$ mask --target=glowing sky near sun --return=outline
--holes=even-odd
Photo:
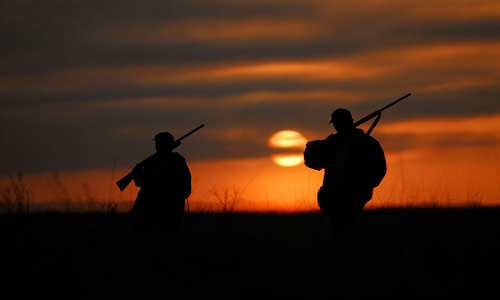
[[[373,203],[414,203],[416,198],[439,198],[464,203],[475,197],[489,203],[500,203],[500,126],[500,6],[496,0],[422,1],[372,0],[346,1],[204,1],[196,0],[174,1],[144,0],[139,7],[131,2],[77,0],[65,5],[44,1],[2,2],[0,40],[0,188],[9,185],[9,174],[23,173],[36,201],[60,197],[54,190],[54,173],[58,173],[72,198],[84,198],[91,195],[104,199],[113,198],[129,201],[136,191],[133,187],[120,194],[112,182],[155,150],[151,140],[157,132],[169,131],[177,138],[203,123],[206,127],[185,140],[178,149],[192,166],[194,189],[191,201],[201,207],[210,202],[210,190],[214,185],[235,187],[244,190],[240,207],[268,207],[271,203],[277,208],[314,207],[315,192],[321,183],[321,172],[311,171],[303,165],[301,154],[307,141],[325,138],[334,131],[329,121],[331,112],[340,107],[351,110],[355,121],[408,93],[413,95],[384,112],[372,135],[382,144],[390,167],[387,177],[376,191]]]
[[[303,153],[307,140],[302,134],[296,131],[290,130],[282,130],[272,135],[269,139],[269,146],[272,148],[285,150],[286,152],[279,153],[272,156],[273,160],[277,165],[285,167],[291,167],[296,166],[304,162]],[[296,152],[289,152],[294,150]]]

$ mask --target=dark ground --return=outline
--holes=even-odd
[[[364,211],[358,220],[356,236],[348,242],[333,242],[323,231],[322,214],[275,215],[241,214],[189,214],[186,218],[179,238],[174,238],[155,232],[148,237],[135,231],[131,216],[123,214],[50,214],[0,215],[1,262],[3,294],[11,291],[18,296],[59,296],[70,299],[118,299],[124,296],[128,298],[151,299],[161,298],[214,299],[477,299],[496,297],[499,284],[500,250],[500,209],[476,209],[472,210],[392,210]]]

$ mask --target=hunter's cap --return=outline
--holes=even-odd
[[[170,143],[172,143],[174,142],[174,138],[173,135],[168,132],[163,132],[156,134],[154,139],[152,140],[155,141],[166,141]]]
[[[353,122],[352,116],[349,110],[341,108],[339,108],[333,112],[331,116],[331,121],[328,123],[343,122]]]

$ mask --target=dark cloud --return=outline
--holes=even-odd
[[[126,64],[192,64],[234,61],[247,61],[305,59],[335,56],[342,57],[388,48],[399,48],[405,46],[469,40],[497,40],[500,28],[498,18],[454,19],[444,15],[433,18],[417,18],[411,14],[416,9],[422,10],[422,4],[409,3],[403,4],[392,3],[386,6],[372,6],[359,2],[350,5],[342,4],[326,5],[324,1],[287,1],[285,5],[282,1],[247,2],[237,3],[225,1],[146,1],[139,4],[135,1],[73,1],[69,4],[53,1],[33,1],[29,4],[4,1],[2,18],[1,41],[4,46],[0,51],[3,57],[0,69],[3,75],[20,74],[99,66],[118,66]],[[207,25],[222,20],[228,22],[263,20],[272,20],[278,24],[283,20],[296,20],[304,25],[313,24],[321,29],[321,33],[311,39],[303,40],[283,41],[279,39],[249,39],[247,43],[237,43],[233,40],[207,41],[185,41],[166,38],[163,42],[149,43],[131,42],[123,44],[118,41],[128,39],[132,30],[138,31],[139,36],[148,34],[151,29],[169,25],[180,28],[183,21],[204,20]],[[429,12],[443,7],[426,4]],[[114,34],[106,39],[106,32]]]
[[[178,136],[205,122],[206,127],[181,146],[187,158],[194,160],[221,158],[256,157],[268,155],[267,139],[278,130],[289,129],[316,134],[307,138],[318,138],[333,131],[327,120],[336,107],[350,108],[356,120],[410,92],[413,96],[383,113],[382,122],[429,118],[499,114],[497,74],[499,23],[497,14],[460,4],[453,8],[437,0],[430,3],[396,1],[382,4],[372,2],[316,1],[199,1],[22,1],[2,1],[0,12],[0,141],[0,173],[33,172],[111,167],[118,158],[118,166],[130,166],[154,150],[149,140],[156,132],[168,130]],[[308,65],[296,73],[265,74],[221,75],[217,72],[228,68],[277,62],[314,63],[334,60],[359,69],[361,75],[313,77],[307,71]],[[411,135],[397,137],[382,134],[381,139],[390,151],[418,147],[420,137]],[[454,137],[442,143],[428,142],[432,146],[439,147],[454,144],[484,143],[484,139]],[[246,32],[248,24],[256,24],[251,36],[235,39],[234,31],[223,32],[221,25]],[[141,78],[147,66],[163,66],[153,82]],[[189,31],[195,25],[209,26],[201,31],[207,38]],[[163,30],[170,34],[142,38],[148,34]],[[293,35],[302,26],[311,32]],[[237,131],[232,136],[223,133],[231,128]],[[259,93],[270,94],[250,99],[250,95]]]

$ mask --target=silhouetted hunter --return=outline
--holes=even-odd
[[[379,185],[386,173],[386,162],[384,152],[378,141],[369,135],[379,121],[382,111],[410,96],[409,93],[381,109],[376,111],[354,123],[350,111],[340,108],[334,111],[331,116],[331,122],[338,133],[329,135],[325,140],[319,140],[308,142],[304,154],[305,165],[316,170],[325,169],[323,184],[318,193],[318,203],[322,211],[330,217],[330,225],[334,235],[342,235],[352,228],[353,222],[358,213],[362,211],[367,202],[372,199],[373,189]],[[361,129],[355,127],[375,117],[378,117],[366,133]]]
[[[171,151],[176,147],[173,136],[167,132],[162,132],[155,136],[156,155],[151,160],[144,164],[137,164],[132,171],[134,181],[136,186],[141,187],[136,200],[130,212],[138,215],[142,222],[154,223],[158,225],[163,229],[176,230],[180,223],[184,212],[185,199],[188,198],[191,192],[191,174],[189,169],[183,156],[178,153]]]
[[[167,132],[158,133],[153,140],[155,141],[156,152],[135,166],[132,171],[115,183],[122,192],[133,179],[137,187],[141,187],[136,200],[130,212],[139,216],[140,224],[149,223],[155,223],[160,225],[161,229],[173,229],[177,228],[181,221],[184,210],[185,201],[189,196],[191,192],[191,176],[190,171],[183,156],[177,153],[171,151],[180,145],[182,140],[202,128],[204,123],[181,137],[174,141],[173,136]]]
[[[366,203],[372,198],[373,188],[379,185],[386,173],[386,163],[383,150],[378,142],[372,137],[368,135],[361,129],[355,128],[351,114],[348,110],[340,108],[334,111],[331,116],[331,122],[338,133],[329,135],[325,140],[310,141],[307,145],[305,155],[306,165],[317,170],[325,169],[323,184],[318,193],[318,203],[322,211],[330,216],[332,231],[336,234],[342,234],[349,230],[356,215],[363,210]]]

